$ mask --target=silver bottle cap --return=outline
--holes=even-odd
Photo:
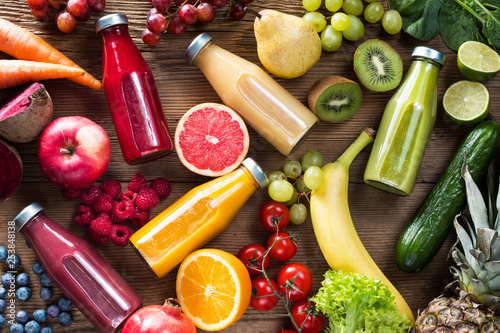
[[[210,41],[212,40],[212,37],[206,33],[203,33],[199,35],[194,39],[186,50],[184,55],[186,60],[191,64],[192,64],[194,59],[202,48]]]
[[[14,218],[14,222],[18,230],[20,231],[23,226],[33,217],[40,212],[44,210],[42,206],[38,203],[36,202],[31,204],[26,207]]]
[[[412,58],[417,57],[422,57],[430,59],[438,63],[443,67],[445,63],[446,59],[446,58],[445,54],[434,49],[428,47],[418,46],[419,47],[415,47],[412,54]]]
[[[110,14],[100,18],[96,21],[94,25],[95,27],[96,33],[104,29],[112,26],[124,24],[128,25],[129,23],[128,19],[127,19],[126,15],[122,14]]]
[[[265,173],[259,165],[251,158],[246,158],[242,163],[243,166],[252,174],[255,179],[259,184],[261,189],[267,186],[269,183],[268,179]]]

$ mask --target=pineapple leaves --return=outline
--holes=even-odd
[[[462,169],[462,176],[465,181],[467,198],[468,205],[470,213],[476,229],[483,228],[489,228],[487,208],[484,200],[478,187],[473,180],[468,167],[464,156],[464,163]]]

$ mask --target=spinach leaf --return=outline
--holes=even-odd
[[[403,17],[403,28],[405,32],[418,39],[425,41],[435,38],[439,33],[439,14],[443,0],[424,0],[419,11],[415,12],[411,15]]]
[[[500,9],[496,10],[491,12],[487,12],[488,16],[486,22],[483,27],[483,35],[487,38],[489,42],[495,49],[500,50]]]
[[[462,43],[476,39],[479,33],[478,22],[474,16],[463,7],[456,2],[451,0],[445,0],[442,5],[439,15],[439,22],[440,32],[444,43],[452,50],[456,52]],[[467,3],[468,1],[462,1],[472,7],[475,3]]]
[[[390,0],[390,8],[393,9],[397,10],[402,16],[411,15],[415,12],[418,11],[423,8],[422,4],[426,1],[424,0]]]

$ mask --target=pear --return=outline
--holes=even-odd
[[[281,78],[295,78],[304,74],[313,66],[317,63],[321,56],[322,48],[320,37],[311,24],[300,17],[282,13],[274,10],[265,9],[259,12],[256,17],[254,24],[254,30],[257,43],[257,49],[259,58],[264,67],[273,74]]]

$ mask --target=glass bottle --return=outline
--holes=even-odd
[[[144,260],[156,277],[161,278],[182,262],[184,258],[192,252],[200,248],[225,229],[244,204],[257,189],[264,188],[268,182],[266,175],[259,166],[250,157],[243,161],[241,166],[232,172],[194,188],[132,235],[130,239],[130,244]]]
[[[26,236],[49,278],[88,319],[101,333],[117,332],[121,326],[130,315],[143,305],[140,297],[88,242],[58,224],[45,215],[43,208],[39,203],[33,203],[21,211],[15,218],[14,222],[19,231]]]
[[[95,24],[96,33],[100,33],[102,39],[103,59],[103,86],[124,159],[129,164],[136,164],[148,161],[170,154],[173,150],[173,143],[171,139],[152,72],[129,35],[127,17],[122,14],[110,14],[97,20]]]
[[[267,74],[262,68],[240,57],[221,48],[212,42],[212,38],[207,33],[202,33],[190,44],[185,53],[185,57],[190,63],[198,66],[203,72],[224,103],[238,112],[247,123],[284,155],[292,154],[315,126],[319,122],[317,116]]]
[[[437,103],[437,92],[438,74],[447,59],[443,53],[427,47],[416,47],[412,54],[413,61],[409,70],[401,84],[386,106],[364,174],[364,179],[367,184],[383,190],[401,195],[409,195],[413,190],[423,159],[426,148],[436,119]]]

